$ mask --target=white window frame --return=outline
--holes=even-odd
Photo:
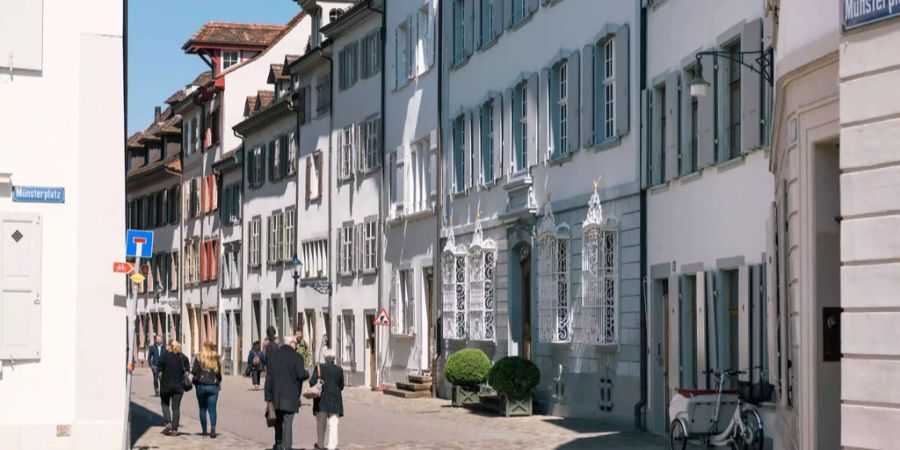
[[[283,232],[283,239],[282,262],[289,262],[296,254],[296,210],[292,208],[287,210],[282,214]]]
[[[361,244],[361,260],[359,263],[361,269],[364,274],[374,274],[377,268],[378,258],[378,223],[377,218],[368,218],[362,225]]]
[[[494,279],[496,266],[496,245],[490,240],[482,242],[480,238],[476,238],[470,246],[467,256],[466,271],[467,305],[467,322],[468,340],[493,341],[496,337],[496,329],[494,309],[495,303]]]
[[[394,289],[396,293],[395,298],[396,306],[395,315],[392,325],[392,333],[396,335],[412,336],[416,334],[416,304],[415,302],[417,297],[416,293],[415,272],[413,268],[399,269],[396,273]]]
[[[582,254],[582,296],[581,308],[576,317],[577,328],[575,335],[576,342],[591,345],[618,345],[618,306],[619,292],[621,288],[618,276],[619,256],[619,234],[614,220],[610,219],[602,225],[595,223],[583,227]]]
[[[354,152],[355,144],[355,131],[356,127],[351,125],[338,131],[338,135],[339,181],[347,181],[353,178],[353,167],[352,156]]]
[[[494,121],[494,108],[498,106],[493,99],[482,104],[481,112],[482,118],[487,114],[487,119],[482,121],[487,127],[482,126],[481,147],[481,161],[478,163],[481,171],[481,181],[482,185],[489,185],[494,179],[494,171],[497,169],[494,167],[494,152],[498,150],[494,148],[494,137],[497,130]],[[491,170],[486,172],[484,162],[489,160],[491,164]],[[489,159],[483,154],[487,151]]]
[[[248,229],[250,247],[249,262],[249,266],[252,268],[257,268],[260,266],[261,238],[261,218],[259,216],[252,218],[249,224],[249,231]]]
[[[240,63],[240,51],[234,51],[222,50],[222,71],[226,70],[233,66],[234,66]],[[229,61],[230,58],[227,56],[234,56],[233,61]]]
[[[603,140],[611,139],[615,137],[616,133],[615,113],[616,109],[616,100],[615,96],[616,88],[615,72],[616,66],[615,57],[615,38],[610,37],[603,42],[603,50],[602,54],[603,62],[602,66],[603,70],[602,84],[603,94],[604,121],[602,133]]]
[[[518,93],[518,98],[514,99],[519,102],[520,108],[518,120],[518,134],[514,137],[517,144],[516,152],[514,152],[515,160],[514,172],[518,173],[528,169],[528,83],[523,81],[516,89]]]
[[[356,251],[355,250],[355,228],[353,222],[347,222],[342,225],[339,232],[339,248],[338,271],[340,276],[345,277],[352,276],[355,268],[354,263]]]
[[[466,308],[467,300],[466,283],[467,269],[466,265],[467,255],[465,247],[456,245],[450,229],[450,234],[442,256],[442,322],[443,336],[450,340],[462,340],[467,338],[467,323]]]
[[[430,174],[431,154],[431,147],[430,136],[410,144],[410,150],[407,178],[411,182],[403,184],[409,186],[405,194],[410,198],[406,199],[401,199],[403,203],[408,209],[408,213],[413,214],[431,209],[430,192],[430,185],[435,174]]]
[[[352,311],[344,311],[341,315],[342,320],[341,333],[341,362],[344,364],[350,364],[351,366],[355,364],[355,319]]]
[[[568,61],[563,61],[557,66],[556,70],[557,82],[555,87],[557,88],[557,106],[558,126],[557,130],[559,134],[558,140],[560,147],[556,152],[556,156],[561,156],[567,153],[568,143],[568,69]]]
[[[568,343],[572,341],[572,321],[571,268],[571,250],[570,227],[565,224],[557,226],[549,201],[545,207],[538,234],[538,299],[539,321],[539,341],[545,343]]]
[[[296,174],[298,167],[297,168],[298,156],[298,147],[297,136],[295,132],[290,132],[288,136],[288,149],[287,174],[288,176]]]
[[[380,117],[374,117],[357,126],[358,142],[355,146],[357,151],[357,160],[358,170],[361,175],[365,175],[373,172],[379,167],[380,163],[379,153],[380,133]]]

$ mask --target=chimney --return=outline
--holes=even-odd
[[[156,122],[159,122],[160,121],[161,113],[161,108],[160,106],[156,106],[154,110],[154,118]]]

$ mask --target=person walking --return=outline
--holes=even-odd
[[[297,353],[301,355],[304,359],[306,365],[305,367],[309,368],[313,361],[312,360],[310,352],[310,348],[306,341],[304,340],[304,336],[302,330],[297,330],[295,334],[296,345]]]
[[[344,387],[343,369],[335,363],[335,352],[327,347],[322,354],[324,362],[316,365],[309,382],[312,387],[322,379],[322,386],[320,397],[313,400],[313,413],[317,421],[317,442],[315,448],[320,449],[335,450],[338,445],[338,430],[339,418],[343,416],[342,391]]]
[[[164,419],[166,424],[162,433],[169,436],[179,436],[178,430],[180,417],[180,405],[185,389],[184,384],[185,376],[188,372],[189,362],[187,357],[182,354],[182,344],[176,340],[172,340],[166,352],[160,358],[158,365],[160,384],[160,395]]]
[[[260,384],[260,374],[262,371],[266,361],[266,354],[261,350],[259,341],[255,341],[248,355],[247,363],[248,373],[251,377],[254,390],[259,390]]]
[[[274,326],[268,326],[266,332],[267,337],[266,338],[263,349],[268,357],[271,353],[277,352],[280,346],[277,340],[276,335],[276,330]]]
[[[192,369],[193,381],[196,386],[196,393],[199,409],[199,413],[202,435],[207,436],[207,412],[209,417],[210,425],[208,436],[216,439],[217,402],[221,386],[222,375],[221,370],[221,361],[214,344],[206,341],[203,345],[198,357],[194,361]]]
[[[301,387],[304,381],[309,378],[303,359],[296,351],[296,342],[293,336],[287,336],[287,343],[276,351],[267,352],[267,371],[264,389],[264,395],[266,403],[271,403],[275,411],[275,443],[274,450],[290,450],[292,446],[292,427],[294,415],[299,412]]]
[[[153,376],[153,384],[155,393],[154,396],[159,397],[160,393],[159,380],[159,363],[162,356],[166,354],[166,350],[162,343],[162,337],[158,333],[155,337],[155,343],[151,345],[148,351],[148,363],[151,369]]]

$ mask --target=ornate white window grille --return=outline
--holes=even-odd
[[[474,340],[486,340],[491,341],[495,339],[494,291],[494,272],[496,261],[496,246],[493,240],[483,240],[480,216],[476,222],[476,228],[469,248],[467,268],[468,276],[468,312],[468,338]]]
[[[571,342],[572,314],[569,290],[569,256],[570,250],[569,229],[565,224],[557,227],[548,196],[542,221],[538,231],[539,258],[538,265],[539,338],[541,342],[556,343],[564,343]]]
[[[576,341],[587,344],[598,345],[618,344],[618,330],[617,311],[619,286],[618,277],[618,233],[616,219],[608,218],[604,221],[600,199],[597,190],[599,181],[589,202],[588,215],[582,226],[583,241],[582,254],[582,295],[581,310],[577,315]]]
[[[465,339],[467,335],[466,308],[466,249],[462,246],[456,246],[452,225],[448,229],[448,238],[442,256],[442,328],[444,338],[454,340]]]

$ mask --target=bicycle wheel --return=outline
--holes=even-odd
[[[679,419],[676,419],[671,422],[670,439],[671,450],[685,450],[687,445],[687,431],[683,421]]]
[[[762,420],[757,412],[753,410],[746,410],[741,413],[741,418],[746,428],[742,439],[745,449],[752,450],[762,450],[764,446],[764,433]]]

